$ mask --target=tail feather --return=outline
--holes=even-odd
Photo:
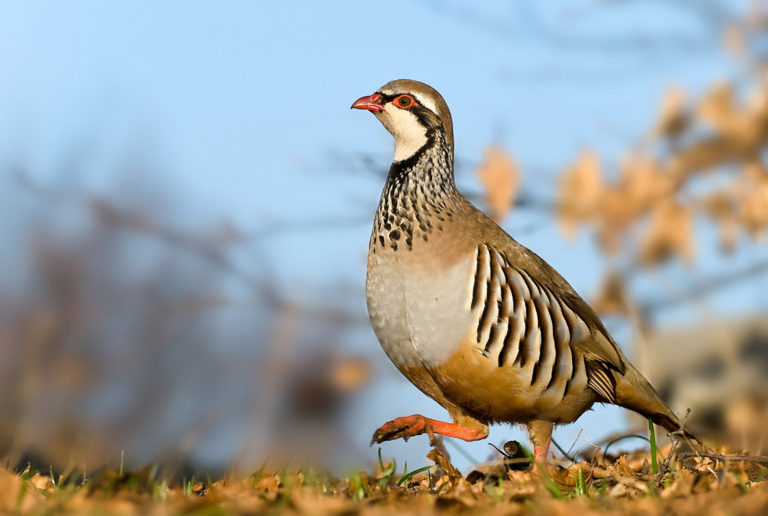
[[[628,366],[624,374],[614,373],[616,381],[616,404],[634,411],[650,419],[656,424],[671,432],[682,431],[682,435],[701,444],[700,440],[682,425],[680,420],[661,398],[645,377],[630,364]]]

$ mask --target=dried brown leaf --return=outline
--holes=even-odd
[[[768,172],[761,164],[753,162],[747,165],[742,176],[741,187],[740,220],[745,229],[756,239],[763,239],[768,231]]]
[[[693,215],[691,209],[673,200],[669,200],[656,206],[652,212],[649,226],[643,238],[639,254],[639,262],[644,265],[655,265],[671,258],[677,256],[689,264],[693,262],[695,255],[695,249],[693,225]]]
[[[512,156],[497,148],[491,147],[486,150],[484,162],[478,166],[476,173],[484,187],[486,195],[486,202],[491,212],[491,216],[498,221],[504,219],[513,206],[520,183],[520,173],[519,168]]]
[[[461,473],[451,464],[449,459],[439,447],[433,447],[427,455],[428,459],[433,461],[438,466],[444,470],[451,480],[463,478],[462,477]]]
[[[717,85],[709,91],[707,95],[703,97],[698,106],[698,115],[703,121],[707,122],[723,133],[730,133],[734,132],[739,124],[740,118],[737,106],[735,102],[733,89],[731,85],[723,83]]]
[[[729,185],[704,196],[698,203],[698,209],[705,214],[712,218],[719,230],[719,244],[723,252],[731,252],[735,247],[738,235],[738,224],[737,220],[738,212],[738,200],[735,194],[735,185]]]
[[[604,467],[581,461],[566,468],[548,467],[549,480],[529,471],[509,471],[508,476],[483,478],[472,484],[461,478],[450,481],[442,468],[452,469],[446,455],[435,451],[435,457],[442,465],[429,475],[423,473],[412,476],[407,487],[391,483],[383,486],[379,480],[360,471],[342,481],[321,475],[309,483],[303,473],[285,471],[242,478],[231,476],[215,482],[204,490],[205,483],[198,483],[191,494],[174,482],[156,481],[137,489],[115,489],[111,482],[89,487],[57,487],[38,474],[26,479],[0,468],[0,510],[7,513],[30,514],[64,513],[69,514],[260,514],[272,512],[326,514],[432,514],[446,510],[479,514],[547,514],[568,516],[575,513],[585,516],[595,514],[765,514],[768,509],[768,482],[754,482],[759,468],[747,474],[742,465],[718,463],[692,456],[661,484],[655,487],[647,474],[641,471],[648,463],[648,451],[637,450]],[[552,487],[559,491],[558,496],[552,494]],[[583,480],[576,482],[580,470]]]
[[[672,139],[676,138],[686,130],[690,124],[690,114],[687,109],[685,92],[680,86],[671,86],[667,90],[662,98],[658,119],[654,132],[660,136]]]
[[[621,223],[628,223],[646,210],[653,204],[657,203],[664,198],[674,194],[676,190],[674,178],[663,169],[662,164],[652,157],[644,154],[632,153],[623,160],[621,170],[621,177],[617,189],[625,205],[623,210],[626,214]]]
[[[8,513],[15,512],[19,510],[23,512],[28,511],[44,499],[43,495],[23,480],[13,473],[5,469],[0,469],[0,511]]]
[[[352,391],[360,388],[368,382],[371,372],[370,364],[365,359],[357,357],[347,357],[339,360],[334,366],[332,373],[332,379],[334,386],[343,391]]]
[[[604,192],[604,187],[599,159],[596,153],[590,149],[585,149],[563,175],[558,186],[557,213],[559,226],[567,238],[573,238],[578,226],[594,219],[600,211],[600,202]]]
[[[699,140],[669,158],[668,163],[670,174],[677,182],[682,183],[691,178],[697,173],[713,169],[731,159],[738,154],[738,148],[733,139],[716,135]]]
[[[597,312],[604,315],[622,313],[626,311],[626,304],[627,296],[626,285],[623,277],[614,273],[608,273],[603,279],[596,296],[591,305]]]

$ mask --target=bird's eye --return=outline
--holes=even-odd
[[[414,99],[409,95],[399,95],[394,101],[395,105],[401,108],[406,109],[413,107],[415,103]]]

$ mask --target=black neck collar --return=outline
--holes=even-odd
[[[433,128],[429,128],[426,134],[426,142],[409,157],[398,161],[393,161],[389,173],[390,178],[404,175],[417,166],[426,153],[434,151],[450,154],[450,150],[442,135],[438,135],[438,131]]]

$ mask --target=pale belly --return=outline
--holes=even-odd
[[[406,312],[404,281],[402,271],[396,262],[391,259],[383,259],[380,254],[369,256],[366,280],[366,294],[369,317],[374,331],[383,349],[392,362],[400,369],[418,367],[422,366],[421,360],[417,354],[412,342]]]
[[[586,384],[586,374],[581,370],[577,376],[578,389],[565,398],[544,384],[532,386],[527,372],[514,364],[500,366],[496,357],[486,355],[475,340],[481,307],[471,309],[475,255],[471,252],[448,267],[429,262],[435,258],[422,257],[417,260],[406,254],[396,257],[394,253],[384,250],[369,257],[366,286],[368,309],[373,328],[384,351],[392,361],[417,387],[444,405],[446,400],[477,418],[486,421],[527,421],[533,419],[547,419],[560,422],[573,420],[592,403],[594,396],[583,388]],[[401,256],[411,259],[403,264]]]
[[[395,253],[384,252],[369,258],[366,286],[368,310],[373,328],[385,352],[398,367],[434,367],[444,362],[458,349],[472,324],[473,316],[469,306],[471,298],[472,255],[437,273],[428,260],[419,260],[420,265],[416,267],[395,258]],[[413,256],[405,255],[409,260]]]

